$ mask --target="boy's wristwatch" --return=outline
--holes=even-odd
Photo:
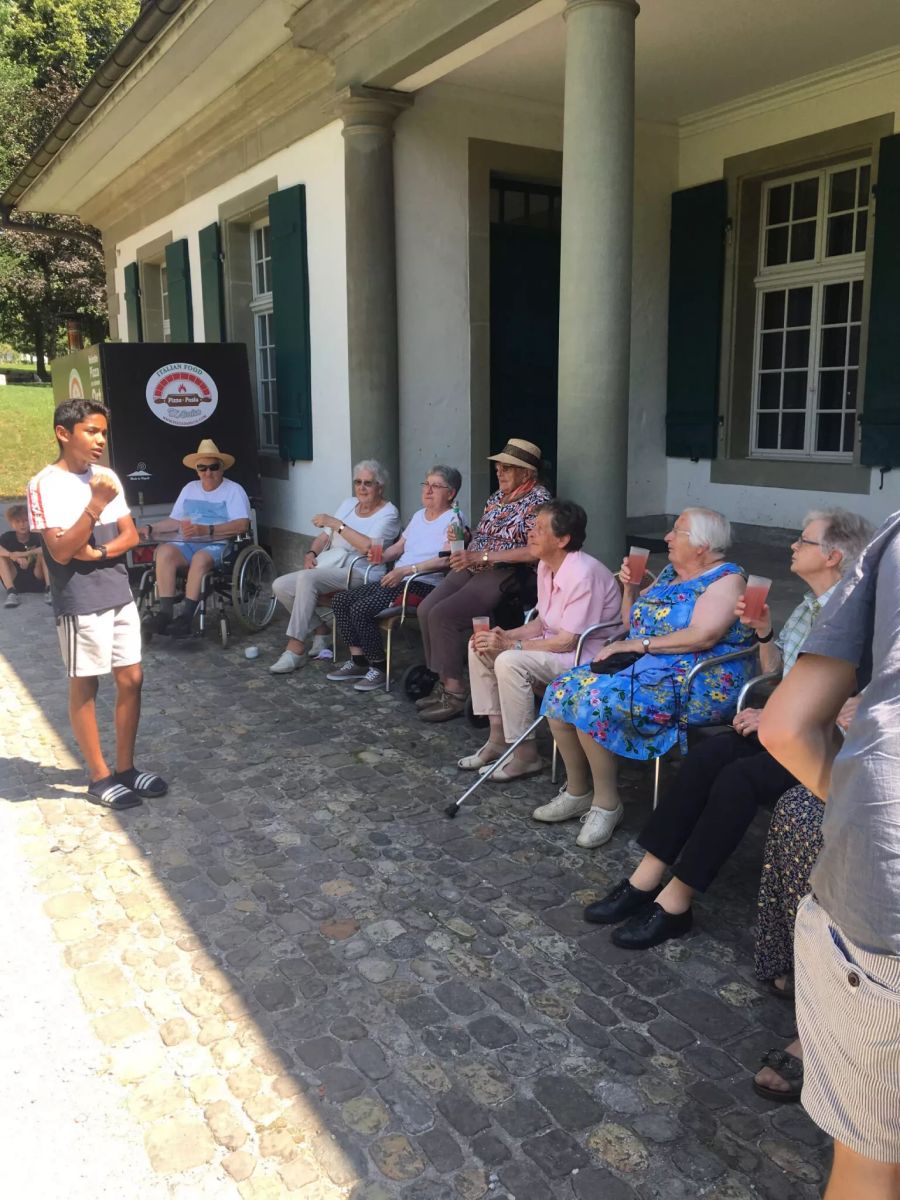
[[[108,550],[106,545],[102,545],[97,548],[101,559],[106,559],[108,556]]]

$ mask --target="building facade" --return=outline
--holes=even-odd
[[[626,524],[654,529],[687,504],[709,504],[748,526],[795,529],[808,509],[841,503],[878,521],[900,505],[900,232],[900,8],[885,1],[759,0],[751,7],[721,0],[594,0],[182,0],[150,0],[134,28],[141,38],[113,58],[101,99],[74,114],[2,199],[24,211],[73,212],[102,230],[108,265],[112,335],[123,340],[236,340],[248,346],[264,480],[263,519],[282,558],[295,558],[312,532],[309,519],[349,494],[352,462],[365,456],[386,461],[404,515],[416,508],[423,470],[441,460],[463,470],[466,511],[477,512],[491,486],[486,455],[511,435],[537,441],[553,464],[556,489],[586,505],[595,552],[617,562]]]

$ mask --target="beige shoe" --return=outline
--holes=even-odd
[[[417,711],[421,711],[432,706],[441,701],[443,694],[443,686],[438,682],[429,694],[415,701],[415,707]]]
[[[435,704],[419,711],[419,720],[430,723],[437,723],[447,721],[459,716],[464,712],[468,696],[456,696],[442,689],[441,697]]]
[[[592,791],[580,797],[572,795],[563,787],[552,801],[535,809],[532,814],[533,819],[545,822],[558,822],[568,820],[588,812],[591,808],[593,797]]]
[[[593,806],[582,818],[582,829],[576,841],[577,846],[588,848],[595,848],[608,842],[624,815],[624,808],[620,803],[615,810],[608,810]]]

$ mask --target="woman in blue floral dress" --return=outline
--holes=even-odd
[[[685,686],[688,673],[698,661],[753,645],[754,632],[735,618],[735,606],[746,585],[741,569],[723,558],[730,541],[730,525],[725,517],[709,509],[687,508],[666,537],[670,562],[646,591],[638,592],[640,581],[632,581],[623,562],[623,624],[628,625],[629,637],[606,646],[597,657],[602,660],[622,651],[643,654],[633,666],[612,675],[595,674],[588,665],[565,672],[549,685],[542,706],[567,768],[567,783],[554,800],[534,810],[535,819],[556,822],[581,814],[584,826],[577,840],[580,846],[597,847],[608,840],[624,814],[616,786],[616,755],[646,761],[666,753],[679,741],[685,751],[687,726],[731,721],[741,687],[754,674],[755,654],[707,670],[695,677],[688,697]]]

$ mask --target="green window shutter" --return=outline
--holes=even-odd
[[[671,208],[666,434],[666,455],[696,460],[716,458],[719,420],[718,402],[724,265],[725,227],[727,218],[725,181],[721,180],[673,193]]]
[[[865,386],[861,422],[861,461],[866,467],[900,467],[900,341],[896,335],[900,318],[900,133],[881,139],[875,192],[876,199]]]
[[[279,454],[284,460],[312,459],[310,319],[305,186],[298,185],[270,194],[269,201],[273,313],[279,431]]]
[[[124,269],[126,320],[129,343],[141,342],[143,338],[139,275],[139,269],[137,261],[126,265]]]
[[[165,258],[167,271],[170,335],[172,342],[192,342],[194,337],[193,326],[193,313],[188,246],[187,238],[171,243],[165,247]]]
[[[215,222],[200,230],[199,239],[201,274],[202,304],[204,320],[204,334],[206,342],[222,342],[224,338],[224,293],[220,230],[219,224]]]

